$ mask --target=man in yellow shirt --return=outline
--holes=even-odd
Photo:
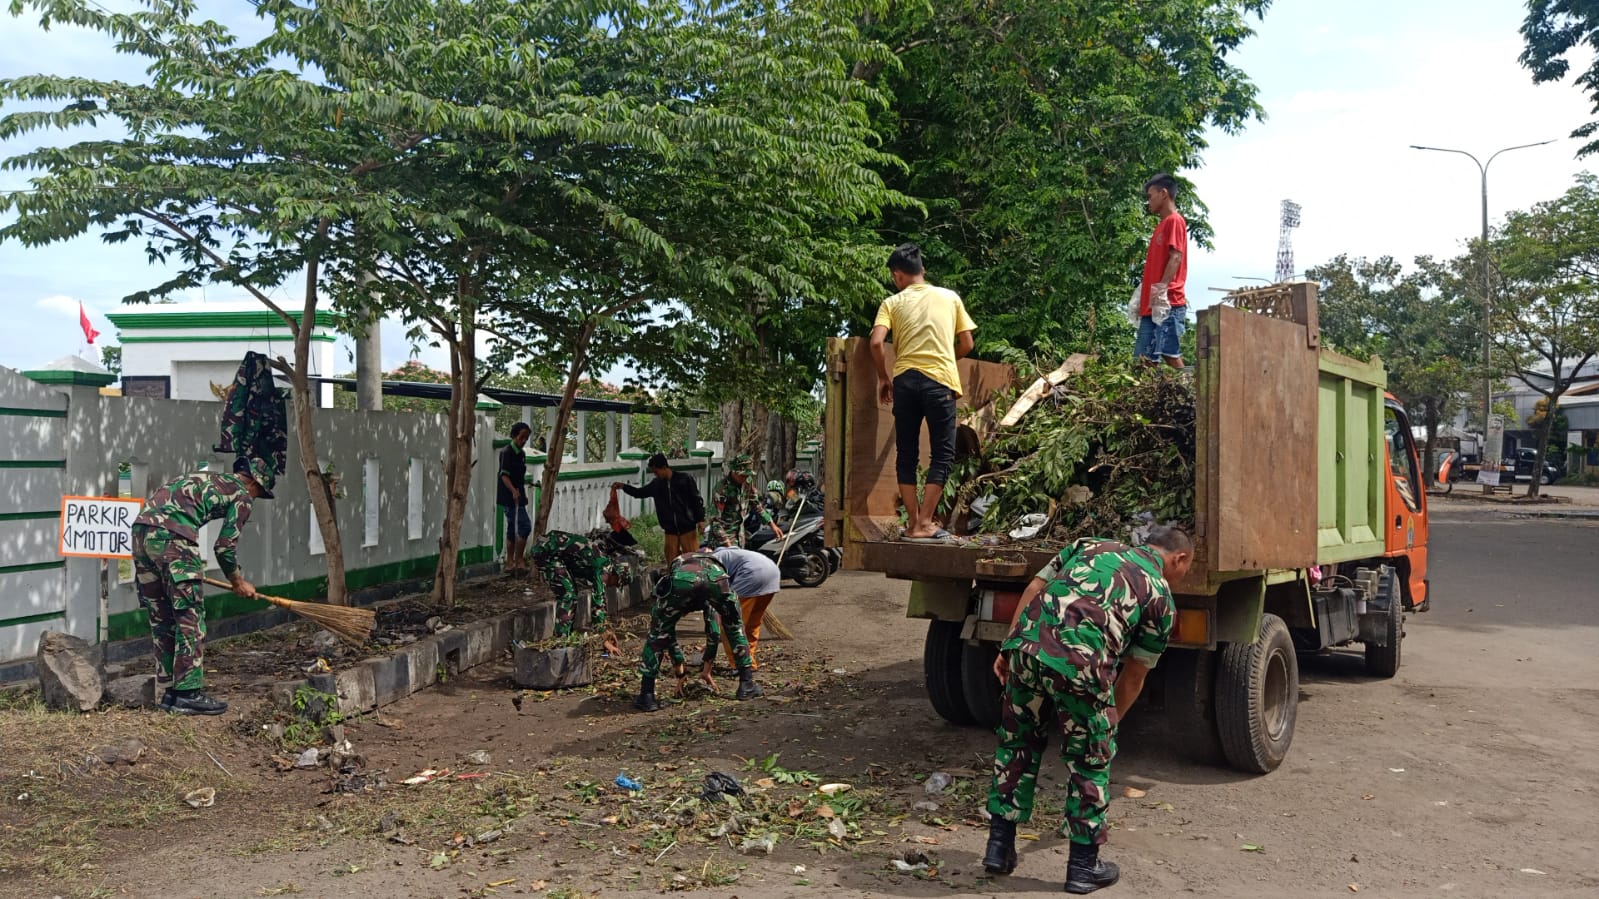
[[[895,419],[898,485],[909,521],[903,537],[915,540],[944,540],[950,535],[933,519],[954,459],[956,428],[956,402],[962,390],[956,361],[972,351],[975,326],[957,293],[927,283],[919,246],[904,243],[891,254],[887,264],[898,292],[884,301],[879,308],[870,337],[870,346],[878,374],[880,402],[891,405]],[[930,435],[931,457],[922,498],[918,503],[916,478],[920,448],[920,430],[925,419]],[[883,344],[891,331],[894,337],[895,361],[891,376]]]

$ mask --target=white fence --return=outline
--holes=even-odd
[[[109,563],[106,627],[100,625],[101,561],[57,556],[57,536],[62,495],[141,497],[187,471],[228,468],[233,460],[215,453],[221,407],[218,403],[100,396],[96,375],[62,371],[49,386],[0,367],[0,665],[33,656],[42,630],[62,630],[91,641],[135,637],[147,632],[127,563]],[[340,473],[345,496],[336,506],[350,588],[356,589],[429,575],[436,561],[445,501],[443,465],[448,434],[442,415],[321,409],[314,412],[319,456]],[[319,595],[325,587],[325,558],[292,433],[286,472],[277,482],[273,500],[258,500],[239,547],[244,575],[268,592],[297,598]],[[462,557],[468,564],[491,561],[494,550],[494,465],[474,467],[472,496],[462,528]],[[215,620],[262,607],[223,596],[207,601],[207,617]],[[477,436],[479,455],[492,458],[493,425],[480,415]],[[202,535],[208,560],[216,523]]]
[[[101,562],[58,555],[61,499],[65,495],[141,497],[187,471],[228,467],[233,460],[214,453],[221,407],[218,403],[100,396],[107,374],[70,368],[24,374],[0,367],[0,682],[34,654],[40,632],[60,629],[92,642],[144,636],[147,626],[135,594],[130,563],[111,562],[107,568],[106,621],[101,623]],[[429,576],[436,562],[444,504],[445,421],[441,415],[320,409],[314,413],[319,456],[341,474],[344,495],[336,507],[351,590]],[[297,598],[320,596],[325,590],[325,550],[313,517],[295,441],[291,433],[287,470],[275,487],[275,499],[258,501],[240,545],[240,560],[246,576],[269,593]],[[608,440],[603,460],[566,463],[558,477],[550,527],[578,533],[597,527],[612,482],[645,483],[645,454]],[[471,565],[497,557],[504,535],[494,503],[498,445],[488,416],[479,415],[472,493],[461,537],[462,560]],[[720,453],[698,448],[671,465],[694,476],[706,500],[724,473]],[[207,599],[207,618],[217,620],[262,608],[224,594]],[[813,444],[801,450],[799,468],[817,472],[820,452]],[[622,494],[622,514],[635,518],[653,506]],[[543,455],[529,454],[529,484],[536,487],[543,473]],[[217,524],[210,525],[202,537],[208,562]]]

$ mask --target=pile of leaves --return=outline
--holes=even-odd
[[[1195,467],[1195,402],[1190,376],[1167,367],[1135,368],[1129,360],[1094,360],[1043,398],[1013,426],[996,428],[976,453],[958,461],[945,491],[951,521],[965,521],[975,507],[983,512],[975,532],[994,534],[1013,530],[1030,514],[1043,513],[1048,520],[1035,539],[1057,544],[1085,536],[1118,537],[1147,522],[1190,524],[1193,518]],[[1020,393],[995,399],[995,420],[1001,418]]]

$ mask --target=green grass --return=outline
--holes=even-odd
[[[631,530],[635,538],[647,554],[647,559],[650,564],[657,564],[663,561],[664,553],[664,533],[660,528],[657,516],[652,512],[648,512],[631,519]]]

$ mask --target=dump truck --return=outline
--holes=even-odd
[[[1405,615],[1429,608],[1427,496],[1409,421],[1402,406],[1386,393],[1386,374],[1379,359],[1356,360],[1320,345],[1315,284],[1294,283],[1235,293],[1197,316],[1194,563],[1186,578],[1172,585],[1177,615],[1169,647],[1151,677],[1151,693],[1167,714],[1176,741],[1197,758],[1260,774],[1276,769],[1290,750],[1297,714],[1299,655],[1360,645],[1369,674],[1391,678],[1400,666]],[[1026,564],[1005,564],[983,545],[915,543],[896,539],[900,519],[891,410],[878,401],[876,374],[864,338],[834,338],[828,344],[825,436],[826,540],[843,549],[843,566],[908,582],[907,616],[928,620],[923,662],[928,696],[937,714],[954,724],[993,726],[1000,717],[1000,688],[990,669],[1026,584],[1054,555],[1048,548],[1019,550]],[[963,387],[957,453],[973,452],[981,441],[968,416],[1019,385],[1011,366],[967,359],[959,363]]]

